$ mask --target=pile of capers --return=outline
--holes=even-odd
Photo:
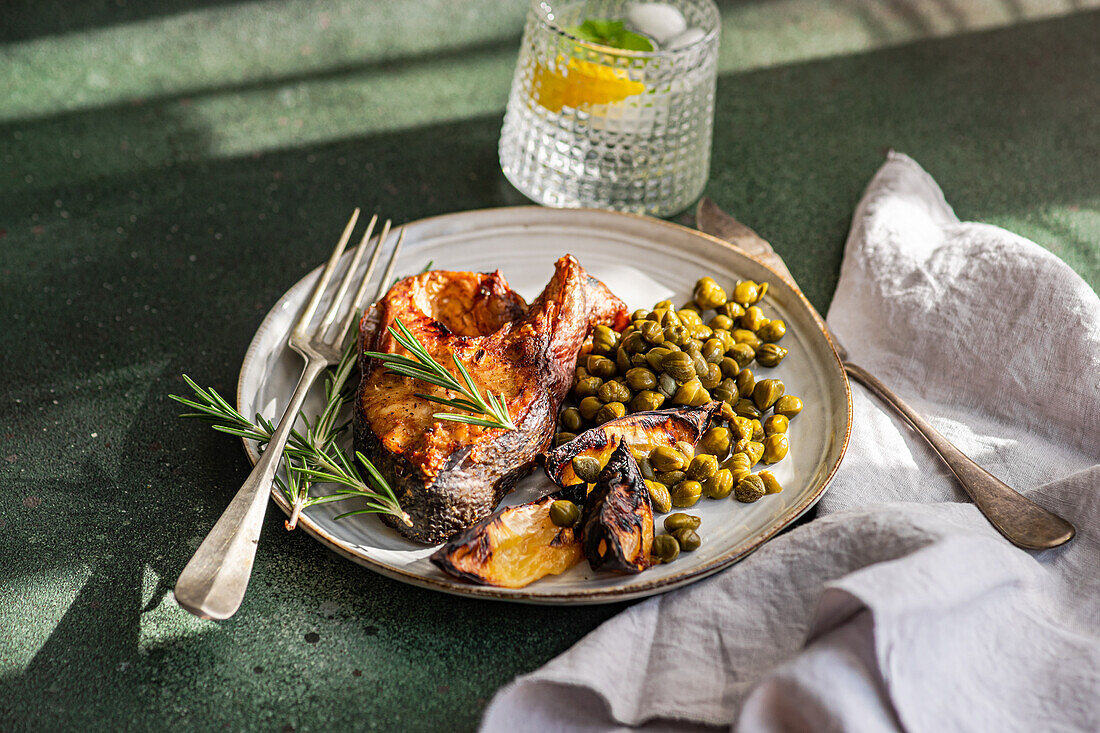
[[[595,328],[579,359],[569,402],[560,415],[556,444],[567,442],[584,430],[630,413],[682,406],[699,406],[714,400],[723,401],[722,423],[706,432],[697,447],[685,442],[635,452],[655,509],[663,514],[675,507],[692,507],[702,495],[718,500],[732,495],[741,502],[751,502],[782,489],[771,472],[751,473],[756,463],[774,464],[786,456],[789,449],[788,422],[802,410],[802,400],[786,393],[783,381],[769,377],[758,381],[749,364],[769,369],[778,365],[789,351],[778,344],[787,331],[782,319],[768,319],[759,305],[769,285],[748,280],[737,282],[730,297],[713,278],[705,277],[696,282],[692,300],[676,310],[668,299],[658,302],[651,311],[634,311],[631,324],[620,334],[603,325]],[[715,314],[703,321],[709,310]]]

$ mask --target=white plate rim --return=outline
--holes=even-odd
[[[710,576],[745,558],[812,508],[825,493],[846,453],[852,430],[853,409],[850,385],[835,345],[824,322],[799,288],[792,288],[797,301],[814,322],[831,350],[838,383],[842,385],[846,405],[845,423],[838,454],[817,489],[776,517],[768,526],[704,565],[658,580],[638,582],[625,587],[597,588],[561,593],[535,593],[472,584],[456,579],[425,576],[390,566],[349,550],[304,513],[299,515],[298,526],[329,549],[354,562],[390,578],[421,587],[454,595],[537,605],[583,605],[612,603],[642,598],[675,589]],[[774,270],[731,243],[700,231],[673,222],[637,214],[596,209],[554,209],[537,206],[514,206],[470,210],[427,217],[406,223],[406,227],[445,223],[449,220],[472,219],[482,216],[514,213],[520,217],[526,214],[571,216],[581,214],[624,218],[654,226],[664,227],[707,240],[751,261],[771,273],[777,282],[784,279]],[[285,298],[324,265],[318,265],[287,289],[272,306],[257,329],[244,356],[238,377],[235,408],[241,411],[246,373]],[[292,510],[283,493],[273,484],[271,495],[276,504],[289,517]],[[247,456],[254,466],[260,455],[248,440],[241,439]]]

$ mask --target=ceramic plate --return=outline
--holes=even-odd
[[[308,509],[298,526],[341,555],[391,577],[421,586],[462,595],[533,603],[574,604],[619,601],[663,592],[706,577],[741,559],[809,509],[823,494],[846,449],[851,421],[850,392],[841,364],[817,317],[803,297],[771,271],[728,244],[688,228],[654,219],[602,211],[515,207],[460,213],[411,222],[395,273],[406,275],[421,271],[430,260],[436,269],[479,271],[501,270],[513,288],[531,302],[549,280],[556,259],[569,252],[635,310],[665,298],[684,303],[698,278],[709,274],[727,287],[740,278],[770,282],[763,307],[767,316],[784,318],[789,329],[781,344],[791,351],[778,368],[764,371],[784,379],[788,392],[804,397],[805,409],[790,425],[791,454],[771,469],[784,488],[752,504],[702,499],[691,511],[702,517],[702,547],[674,561],[631,576],[593,572],[585,561],[568,571],[517,590],[473,585],[445,575],[427,560],[434,549],[409,542],[369,514],[334,520],[335,515],[353,508],[349,501],[323,504]],[[276,303],[259,328],[246,354],[238,383],[237,407],[243,415],[279,416],[296,383],[303,362],[286,345],[287,336],[318,275],[320,267],[297,283]],[[503,503],[521,503],[551,484],[538,468]],[[321,403],[320,384],[305,407],[308,415]],[[290,511],[285,498],[277,488],[272,496],[285,513]],[[251,461],[259,459],[255,444],[245,443]]]

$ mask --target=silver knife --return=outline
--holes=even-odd
[[[1075,529],[1069,522],[1026,498],[985,470],[960,451],[882,382],[861,367],[849,361],[847,352],[818,315],[818,319],[834,346],[847,374],[897,410],[918,433],[923,436],[956,477],[961,486],[995,528],[1012,543],[1026,549],[1040,550],[1060,546],[1074,537]],[[753,230],[722,210],[708,196],[699,201],[696,211],[696,227],[701,231],[731,244],[776,272],[796,291],[801,292],[785,263],[769,243]]]

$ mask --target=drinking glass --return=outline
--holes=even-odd
[[[720,15],[712,0],[672,0],[686,21],[688,32],[675,41],[648,52],[615,49],[578,38],[568,30],[591,18],[618,19],[627,17],[634,3],[613,0],[579,1],[533,0],[530,6],[499,145],[500,162],[505,175],[518,190],[538,203],[555,207],[591,207],[662,216],[672,215],[688,207],[701,194],[709,173]]]

